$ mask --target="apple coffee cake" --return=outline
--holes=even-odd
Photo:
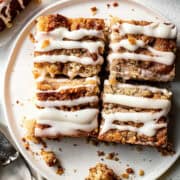
[[[102,99],[103,101],[102,119],[100,127],[99,139],[104,141],[125,143],[146,145],[157,146],[165,146],[167,142],[167,129],[168,119],[167,117],[171,107],[171,100],[172,93],[165,89],[162,89],[149,86],[139,85],[126,84],[122,83],[116,83],[115,85],[111,85],[107,79],[104,84],[104,90]]]
[[[98,132],[98,116],[99,112],[98,108],[99,100],[99,79],[95,77],[90,78],[78,79],[69,80],[71,79],[54,79],[48,78],[41,81],[36,81],[36,97],[35,104],[37,108],[36,124],[34,127],[34,136],[44,138],[57,138],[61,136],[70,136],[74,137],[83,136],[95,136]]]
[[[119,78],[125,80],[133,79],[136,80],[159,81],[167,82],[173,80],[175,73],[175,62],[176,42],[177,30],[174,24],[166,23],[155,22],[139,21],[135,21],[133,20],[129,21],[121,20],[117,18],[112,18],[110,21],[109,49],[109,53],[107,58],[109,66],[108,68],[110,72],[110,78],[112,82]]]
[[[79,18],[68,18],[58,14],[54,15],[42,16],[37,19],[35,37],[34,67],[34,71],[35,77],[39,77],[43,74],[48,76],[53,77],[60,75],[64,75],[70,78],[81,77],[91,77],[97,75],[100,71],[104,60],[103,58],[105,37],[104,33],[105,25],[103,19]]]

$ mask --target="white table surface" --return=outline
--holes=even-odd
[[[143,4],[159,12],[173,22],[178,28],[180,31],[180,0],[135,0],[135,1]],[[4,118],[2,107],[2,88],[3,76],[4,72],[8,57],[9,52],[13,43],[14,38],[13,37],[9,44],[2,47],[0,47],[0,93],[1,94],[0,99],[0,123],[5,123]],[[180,180],[180,159],[178,159],[176,163],[158,180]],[[37,5],[35,6],[39,9],[42,9],[43,7],[48,5],[52,3],[58,1],[56,0],[42,0],[42,3],[37,6]],[[32,5],[31,4],[28,8],[33,10],[34,9]],[[15,33],[11,36],[15,37]],[[26,12],[25,10],[24,15]]]

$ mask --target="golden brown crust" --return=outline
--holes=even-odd
[[[92,18],[68,18],[59,14],[56,14],[52,15],[40,16],[37,20],[37,27],[39,31],[45,31],[47,32],[52,30],[58,27],[65,27],[69,29],[70,30],[77,30],[81,28],[89,29],[102,30],[103,30],[105,26],[104,21],[103,19],[99,19],[95,18],[91,19]]]
[[[109,142],[113,142],[125,144],[136,144],[143,145],[158,146],[162,146],[160,147],[166,146],[167,142],[167,128],[162,128],[158,130],[157,129],[156,135],[151,137],[144,135],[140,135],[135,132],[131,131],[119,131],[115,129],[112,129],[103,134],[99,135],[98,138],[100,140]],[[130,122],[126,123],[130,125],[132,123]],[[103,126],[103,123],[102,124]],[[137,124],[136,125],[137,127]]]
[[[58,27],[67,27],[68,29],[69,25],[69,22],[67,18],[66,17],[59,14],[54,14],[56,15],[51,15],[41,16],[37,19],[37,23],[36,26],[38,31],[45,31],[47,32],[52,30]]]
[[[112,169],[108,168],[107,165],[101,163],[97,163],[99,164],[96,164],[96,166],[89,169],[89,174],[87,178],[84,180],[118,180],[118,177],[117,176]]]
[[[76,30],[81,28],[90,29],[100,30],[104,30],[105,26],[104,20],[103,19],[93,18],[78,18],[74,19],[69,20],[71,21],[70,30]]]

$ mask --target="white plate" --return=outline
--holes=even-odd
[[[177,77],[176,81],[172,83],[172,89],[174,93],[174,114],[172,119],[173,128],[170,128],[170,135],[174,141],[176,152],[175,156],[162,157],[155,149],[146,147],[143,151],[139,152],[137,151],[135,146],[125,145],[112,145],[106,146],[102,144],[98,147],[87,144],[85,139],[81,139],[65,138],[59,142],[52,141],[48,143],[48,148],[54,150],[61,161],[63,166],[65,169],[65,174],[61,176],[56,175],[54,169],[47,167],[43,161],[27,152],[23,146],[21,139],[23,135],[23,131],[19,124],[23,116],[31,116],[34,112],[32,105],[32,99],[34,87],[32,73],[33,46],[28,37],[29,32],[33,30],[36,16],[27,24],[18,37],[9,58],[9,62],[5,76],[4,83],[4,103],[6,115],[10,132],[21,152],[28,161],[40,174],[49,179],[66,179],[71,180],[78,179],[82,179],[87,176],[89,167],[93,166],[98,162],[104,162],[114,169],[116,173],[120,174],[126,169],[128,165],[134,169],[136,173],[134,179],[144,179],[149,180],[157,178],[169,168],[173,164],[180,154],[180,141],[177,140],[180,138],[180,132],[178,129],[178,125],[180,128],[180,113],[178,110],[180,106],[180,92],[178,92],[178,88],[180,88],[180,84]],[[83,16],[84,17],[92,17],[90,7],[96,6],[99,9],[96,17],[106,18],[111,14],[127,19],[133,19],[155,21],[167,21],[167,20],[155,12],[141,5],[131,1],[123,0],[119,1],[119,6],[115,8],[116,7],[107,8],[106,4],[108,3],[112,4],[113,1],[98,0],[94,1],[88,0],[87,1],[79,0],[73,1],[67,0],[65,1],[61,1],[48,7],[39,13],[38,16],[43,14],[56,13],[58,12],[64,15],[75,17]],[[107,160],[101,161],[101,157],[96,156],[98,150],[106,152],[115,152],[119,153],[120,161],[116,162],[117,161]],[[139,177],[137,173],[139,169],[143,169],[145,172],[145,177]],[[37,150],[40,146],[33,146]],[[18,105],[16,102],[17,100],[21,102]],[[59,151],[59,146],[62,150],[62,152]],[[73,146],[73,144],[77,144],[79,146]],[[180,78],[180,74],[178,74],[179,80]]]

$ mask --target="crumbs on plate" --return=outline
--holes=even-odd
[[[93,6],[95,7],[92,7],[90,8],[93,16],[96,15],[98,10],[97,7]]]

